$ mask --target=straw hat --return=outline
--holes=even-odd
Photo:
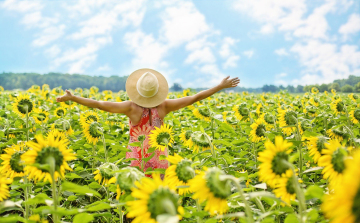
[[[162,103],[166,98],[169,90],[167,81],[163,75],[157,71],[148,68],[144,68],[135,71],[127,78],[126,85],[126,91],[130,99],[139,106],[148,108],[155,107]]]

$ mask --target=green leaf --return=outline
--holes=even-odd
[[[46,203],[45,200],[48,200],[52,202],[52,198],[49,198],[46,194],[42,193],[38,194],[35,197],[28,200],[23,203],[26,204],[32,205],[37,204],[44,204]]]
[[[108,203],[100,202],[96,202],[86,207],[87,209],[87,211],[98,211],[108,209],[112,208],[111,207]]]
[[[27,221],[23,218],[17,215],[12,215],[5,217],[1,217],[1,221],[0,222],[2,223],[6,223],[21,222],[25,222]]]
[[[159,160],[165,160],[167,157],[164,155],[160,155]]]
[[[319,186],[316,185],[312,185],[308,187],[305,194],[306,199],[310,199],[315,198],[321,199],[323,197],[324,193],[324,189],[319,187]]]
[[[284,223],[299,223],[298,219],[295,214],[289,214],[285,219]]]
[[[156,153],[154,152],[148,157],[143,159],[144,162],[146,162],[150,160]]]
[[[75,179],[82,178],[82,177],[74,173],[69,173],[65,175],[65,178],[70,179]]]
[[[303,173],[315,172],[316,171],[321,170],[325,167],[314,167],[312,168],[311,168],[307,170],[306,169]]]
[[[62,190],[64,191],[68,191],[84,195],[92,196],[94,195],[101,198],[101,195],[96,191],[91,189],[87,186],[81,186],[70,182],[66,182],[66,181],[62,183]]]
[[[141,142],[132,142],[134,143],[130,143],[129,145],[135,147],[141,147]]]
[[[86,223],[90,222],[94,220],[94,216],[91,214],[85,213],[81,213],[79,214],[78,214],[74,217],[73,222],[74,223]]]

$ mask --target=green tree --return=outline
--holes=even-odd
[[[360,82],[358,82],[355,86],[355,92],[360,92]]]
[[[172,87],[171,86],[170,91],[182,91],[183,89],[181,85],[177,83],[174,83]]]
[[[354,90],[354,89],[351,85],[348,84],[344,85],[341,89],[341,91],[347,93],[355,91]]]
[[[334,83],[330,85],[328,89],[330,91],[332,90],[330,89],[335,89],[336,91],[340,91],[341,90],[340,87],[339,83]]]
[[[319,91],[322,92],[327,91],[329,87],[329,85],[327,84],[321,84],[319,87]]]

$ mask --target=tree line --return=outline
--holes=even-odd
[[[56,73],[52,72],[47,74],[29,73],[18,73],[4,72],[0,74],[0,84],[5,90],[22,89],[27,89],[34,85],[39,85],[48,84],[52,88],[60,86],[64,89],[89,88],[93,86],[98,87],[100,91],[107,90],[115,91],[125,90],[126,81],[128,76],[118,76],[114,75],[109,77],[99,76],[93,76],[77,74],[70,74]],[[298,93],[309,92],[312,87],[317,87],[320,92],[329,91],[334,88],[338,92],[360,92],[360,76],[351,75],[346,79],[340,79],[328,84],[304,85],[306,86],[300,85],[294,86],[290,85],[286,86],[266,85],[260,88],[245,88],[239,86],[231,90],[238,92],[246,91],[258,93],[265,92],[278,92],[281,90],[286,90],[291,93]],[[182,91],[184,88],[179,83],[175,83],[171,86],[170,91]],[[206,89],[204,88],[196,88],[197,91]]]

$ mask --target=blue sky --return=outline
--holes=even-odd
[[[159,0],[155,1],[145,0],[110,0],[98,1],[92,0],[66,1],[36,0],[26,1],[6,0],[0,2],[0,72],[35,72],[39,73],[58,72],[108,76],[115,75],[128,75],[134,70],[145,67],[156,69],[166,76],[170,84],[176,82],[185,87],[210,87],[216,85],[224,76],[240,77],[242,87],[260,87],[265,84],[288,85],[328,83],[336,79],[346,78],[349,74],[360,75],[360,1],[354,0],[203,0]]]

